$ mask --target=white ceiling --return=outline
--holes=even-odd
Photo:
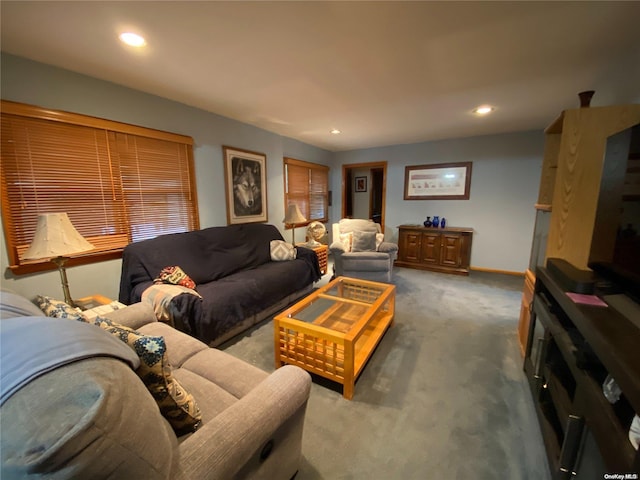
[[[543,128],[563,109],[578,107],[578,91],[597,90],[591,106],[640,102],[640,2],[240,2],[107,2],[1,1],[1,50],[178,101],[333,151]],[[117,34],[133,29],[146,37],[148,46],[141,52],[119,44]],[[497,107],[489,117],[475,117],[470,110],[484,102]],[[340,128],[342,135],[330,135],[331,128]]]

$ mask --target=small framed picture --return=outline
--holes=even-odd
[[[366,175],[361,177],[355,177],[355,192],[367,192],[367,179]]]
[[[227,224],[267,222],[266,164],[266,155],[259,153],[226,146],[223,146],[226,195],[227,203]]]

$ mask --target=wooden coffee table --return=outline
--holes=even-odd
[[[393,321],[395,304],[395,285],[342,277],[338,277],[281,313],[274,318],[275,368],[287,364],[295,365],[343,385],[343,395],[347,400],[353,397],[354,384],[374,350]]]

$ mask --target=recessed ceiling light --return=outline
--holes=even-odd
[[[485,115],[491,113],[494,109],[495,108],[488,105],[481,105],[483,106],[476,107],[473,111],[473,113],[480,115]]]
[[[120,34],[119,39],[124,43],[131,46],[136,47],[143,47],[146,43],[145,39],[141,36],[137,34],[130,32],[127,32]]]
[[[331,134],[336,134],[336,135],[341,133],[342,132],[338,129],[335,129],[335,128],[331,130],[330,131]]]

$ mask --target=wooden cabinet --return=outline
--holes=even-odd
[[[525,271],[525,280],[521,304],[521,308],[519,320],[518,336],[522,356],[525,357],[525,353],[531,318],[531,314],[533,306],[533,302],[535,283],[535,274],[530,270]]]
[[[636,346],[640,343],[640,330],[625,316],[615,309],[574,303],[566,294],[566,286],[546,268],[539,268],[536,282],[531,320],[532,328],[524,362],[524,370],[529,383],[553,480],[570,479],[636,478],[640,467],[640,452],[634,449],[629,439],[629,429],[635,413],[640,411],[640,355]],[[603,384],[608,375],[613,378],[623,393],[613,405],[603,394]],[[617,476],[611,472],[637,472]]]
[[[579,269],[588,269],[588,264],[594,252],[594,241],[606,241],[612,245],[602,248],[611,256],[613,252],[613,244],[616,234],[617,222],[610,223],[608,233],[598,229],[597,240],[594,235],[597,218],[602,188],[610,188],[606,183],[610,178],[609,172],[611,165],[617,163],[626,166],[629,150],[628,138],[624,153],[617,158],[610,158],[615,149],[609,148],[613,136],[640,123],[640,104],[626,106],[596,107],[567,110],[562,114],[561,141],[557,163],[557,169],[552,202],[552,210],[547,249],[547,257],[563,258]]]
[[[529,307],[532,295],[536,268],[545,264],[546,258],[560,258],[566,260],[579,269],[588,269],[588,262],[596,247],[600,250],[612,253],[611,243],[615,237],[617,225],[612,222],[608,232],[599,232],[598,241],[607,245],[600,247],[594,244],[594,231],[609,137],[640,123],[640,105],[617,106],[582,108],[566,110],[545,130],[545,144],[538,200],[536,204],[536,222],[530,262],[527,270],[518,329],[521,351],[525,351],[527,334],[529,330]]]
[[[470,256],[473,230],[468,228],[459,228],[451,227],[442,229],[426,227],[415,225],[403,225],[399,227],[398,258],[394,264],[398,266],[465,275],[469,274]]]
[[[535,272],[538,267],[544,266],[546,258],[546,249],[548,234],[551,212],[551,205],[537,203],[536,206],[536,222],[534,226],[534,232],[529,264],[528,268],[525,273],[525,280],[521,304],[521,309],[518,327],[518,334],[521,352],[524,358],[524,353],[527,341],[527,336],[529,331],[530,317],[534,287],[536,279]],[[540,196],[543,196],[543,185],[541,184]],[[545,169],[546,159],[543,163],[543,178]],[[548,197],[549,202],[552,197]]]

